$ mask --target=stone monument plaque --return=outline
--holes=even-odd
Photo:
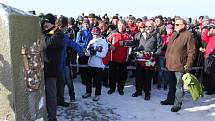
[[[38,40],[40,40],[41,33],[40,30],[40,21],[39,17],[31,15],[27,13],[12,7],[0,3],[0,121],[6,120],[7,121],[46,121],[45,91],[44,86],[44,82],[42,65],[39,65],[36,72],[33,73],[35,78],[30,78],[33,75],[29,76],[26,77],[26,66],[24,62],[24,54],[20,52],[22,52],[23,47],[28,48],[32,48]],[[32,89],[28,85],[27,77],[29,77],[31,82],[30,84],[40,84],[38,85],[32,85],[36,87]],[[34,64],[37,66],[35,63],[37,61],[32,62],[28,61],[29,64]]]

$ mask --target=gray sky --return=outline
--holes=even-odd
[[[117,13],[122,16],[133,15],[137,17],[141,17],[145,15],[149,16],[150,17],[157,15],[171,16],[172,17],[176,15],[178,15],[184,17],[198,17],[201,15],[207,15],[214,18],[215,16],[214,11],[215,1],[213,0],[157,0],[103,0],[0,0],[0,3],[6,4],[25,11],[36,10],[37,14],[42,13],[40,12],[47,13],[51,13],[59,15],[63,15],[76,17],[82,13],[85,13],[85,15],[89,15],[87,14],[92,13],[103,15],[105,13],[106,13],[111,16],[115,15]]]

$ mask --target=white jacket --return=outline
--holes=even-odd
[[[93,67],[103,68],[106,66],[103,63],[102,59],[105,57],[108,51],[108,44],[106,39],[100,38],[96,38],[98,39],[94,39],[90,40],[90,41],[87,47],[87,52],[89,55],[88,66]],[[92,48],[93,47],[96,51],[97,49],[96,53],[97,54],[92,56],[88,53],[90,53],[89,48]]]

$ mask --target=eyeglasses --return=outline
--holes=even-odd
[[[185,24],[175,24],[175,26],[183,25]]]
[[[153,26],[145,26],[146,29],[147,27],[150,28]]]

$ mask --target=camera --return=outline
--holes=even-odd
[[[91,56],[94,55],[96,55],[97,50],[95,48],[94,50],[94,45],[92,44],[91,43],[88,49],[88,51],[89,51]]]
[[[71,40],[75,39],[75,33],[72,27],[68,27],[66,31],[67,36],[68,35]]]

